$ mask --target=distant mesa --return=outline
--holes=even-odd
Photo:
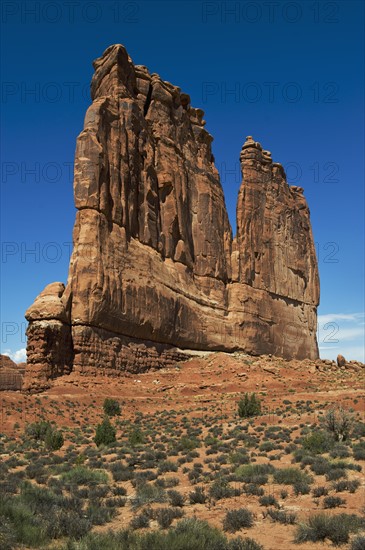
[[[67,285],[58,282],[47,286],[27,311],[28,329],[26,388],[46,387],[51,379],[71,372],[120,374],[126,371],[135,373],[171,365],[188,357],[188,350],[242,351],[252,354],[271,354],[287,358],[318,358],[316,334],[319,287],[317,263],[308,209],[301,187],[289,187],[283,167],[251,136],[246,139],[240,155],[242,182],[238,196],[236,237],[232,237],[222,188],[211,150],[212,137],[205,128],[204,111],[191,107],[190,96],[143,66],[134,65],[122,45],[112,45],[94,63],[95,72],[91,85],[92,103],[86,113],[84,129],[78,137],[75,160],[74,193],[77,212],[73,236],[74,245]]]

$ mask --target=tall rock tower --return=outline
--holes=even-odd
[[[113,45],[94,64],[95,72],[91,86],[93,102],[86,114],[84,129],[78,137],[75,160],[74,193],[77,212],[73,238],[74,244],[67,285],[58,282],[47,286],[28,310],[27,387],[44,387],[54,377],[74,371],[81,373],[100,371],[116,374],[126,371],[137,372],[172,364],[187,357],[185,350],[244,350],[250,353],[270,353],[287,357],[317,357],[316,328],[316,309],[319,297],[317,266],[307,207],[301,189],[287,186],[283,169],[250,137],[243,146],[241,157],[243,180],[237,204],[237,237],[233,239],[219,177],[211,151],[212,136],[204,129],[203,111],[190,106],[190,97],[143,66],[134,66],[123,45]]]

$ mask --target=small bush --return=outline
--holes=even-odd
[[[351,545],[350,550],[364,550],[365,548],[365,536],[358,536],[352,541]]]
[[[325,497],[323,502],[325,510],[326,509],[335,508],[340,506],[346,503],[347,502],[343,499],[339,497],[332,496],[329,496]]]
[[[297,469],[298,468],[293,468],[289,467],[289,468],[278,469],[274,472],[273,477],[274,475],[274,481],[279,484],[290,485],[294,485],[299,483],[303,483],[308,484],[312,482],[312,477],[302,471]]]
[[[350,532],[355,532],[361,527],[362,523],[361,519],[355,515],[341,514],[332,516],[322,513],[313,515],[309,518],[307,523],[301,524],[298,528],[295,537],[295,542],[298,543],[323,541],[327,538],[336,545],[347,543],[349,539]]]
[[[53,451],[58,450],[63,446],[64,442],[64,438],[62,432],[57,430],[53,430],[52,428],[48,430],[47,431],[45,437],[45,445],[48,450],[52,450]]]
[[[233,510],[227,512],[223,522],[223,527],[224,531],[232,532],[233,533],[243,528],[247,528],[252,527],[253,523],[253,515],[248,509],[244,508]]]
[[[64,473],[61,477],[63,481],[69,484],[80,485],[86,485],[91,486],[99,484],[108,482],[108,474],[104,471],[98,471],[92,470],[87,467],[83,466],[76,466],[69,471]]]
[[[268,516],[275,522],[277,522],[283,524],[294,524],[296,521],[296,514],[294,513],[282,510],[272,509],[274,508],[268,508],[267,513]]]
[[[313,497],[317,498],[328,495],[328,490],[327,488],[323,486],[319,486],[319,487],[314,488],[312,492],[313,496]]]
[[[207,498],[204,487],[198,486],[193,491],[189,493],[189,500],[191,504],[203,504],[206,502]]]
[[[277,501],[275,497],[272,495],[266,495],[261,497],[260,496],[259,501],[260,505],[265,506],[273,506],[277,507],[279,506]]]
[[[353,418],[351,414],[347,411],[341,407],[337,407],[329,410],[326,413],[323,420],[325,428],[333,435],[335,440],[341,442],[344,440],[348,439],[350,434],[353,423]]]
[[[238,414],[240,418],[248,418],[260,415],[261,413],[261,402],[254,392],[250,395],[246,392],[244,396],[238,403]]]
[[[175,490],[169,490],[167,493],[169,501],[173,507],[183,507],[185,501],[185,497],[182,494]]]
[[[111,398],[107,398],[104,400],[103,407],[104,413],[108,416],[116,416],[121,414],[121,411],[120,406],[117,400]]]
[[[130,523],[130,528],[134,530],[149,527],[150,517],[148,513],[145,512],[147,511],[142,511],[141,513],[133,517],[133,518]]]
[[[314,454],[321,454],[329,451],[333,447],[334,443],[328,433],[321,431],[315,431],[305,437],[302,442],[303,448],[310,452]]]
[[[183,511],[179,508],[159,508],[161,509],[154,510],[153,514],[159,525],[163,530],[169,527],[174,519],[182,517]]]
[[[223,480],[217,480],[211,485],[209,489],[209,493],[212,498],[216,500],[219,500],[224,498],[228,498],[234,495],[234,490],[233,488],[229,486],[228,482]]]
[[[128,441],[133,448],[135,446],[144,444],[145,440],[145,437],[140,428],[137,427],[131,431],[128,437]]]
[[[97,426],[96,430],[96,434],[94,440],[97,446],[104,445],[108,445],[116,441],[116,430],[114,426],[110,422],[109,418],[106,416],[102,422]]]

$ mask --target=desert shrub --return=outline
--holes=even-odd
[[[255,540],[248,537],[243,538],[239,537],[237,538],[232,540],[228,542],[227,550],[264,550],[264,547],[256,542]]]
[[[348,448],[344,445],[338,443],[334,445],[334,446],[330,451],[329,455],[333,458],[346,458],[350,456],[350,452]]]
[[[116,513],[114,509],[106,507],[107,506],[101,505],[99,501],[94,501],[89,504],[85,511],[85,515],[88,520],[94,525],[102,525],[110,521]]]
[[[323,541],[327,538],[336,545],[348,543],[350,532],[355,532],[361,527],[362,522],[357,515],[341,514],[331,516],[323,513],[319,513],[310,517],[306,523],[299,525],[295,535],[295,542],[298,543]]]
[[[264,494],[264,490],[259,484],[253,483],[248,483],[243,485],[243,492],[248,495],[261,496],[265,495]]]
[[[123,462],[117,461],[119,462],[111,463],[110,468],[114,481],[118,482],[121,481],[127,481],[132,479],[134,474],[134,473],[131,468],[129,468],[122,463]]]
[[[61,479],[68,484],[75,485],[86,485],[91,486],[99,484],[108,482],[108,474],[104,471],[100,471],[92,470],[85,466],[76,466],[69,471],[62,474]]]
[[[304,481],[299,481],[295,483],[294,482],[293,487],[294,492],[297,496],[300,494],[309,494],[310,492],[310,484]]]
[[[209,494],[213,499],[218,500],[225,498],[228,498],[234,495],[234,491],[232,487],[230,487],[227,481],[223,480],[217,480],[210,486],[209,490]]]
[[[64,439],[63,435],[61,431],[50,428],[50,429],[47,430],[44,441],[45,443],[46,448],[53,451],[58,450],[62,447],[64,443]]]
[[[48,430],[52,427],[49,421],[40,421],[38,422],[32,423],[26,426],[25,432],[27,436],[28,436],[36,440],[39,440],[44,441],[47,431]]]
[[[160,462],[158,466],[158,472],[159,474],[167,472],[177,472],[178,470],[178,464],[175,462],[169,460],[165,460],[165,461]]]
[[[185,501],[185,497],[179,492],[175,490],[169,490],[168,492],[167,490],[168,499],[172,506],[177,507],[183,507]]]
[[[327,488],[323,486],[321,486],[314,488],[312,491],[312,493],[315,498],[319,498],[319,497],[328,495],[328,490]]]
[[[247,452],[241,451],[236,451],[238,452],[231,453],[229,457],[229,461],[233,464],[237,465],[248,464],[250,461],[249,454],[248,456]]]
[[[44,442],[46,448],[51,451],[58,450],[63,446],[64,440],[62,432],[54,428],[50,422],[46,421],[40,421],[27,425],[25,432],[27,436],[38,441]]]
[[[116,430],[114,426],[110,422],[109,418],[106,415],[102,422],[98,425],[96,429],[96,433],[94,439],[95,444],[99,447],[101,445],[108,445],[116,441]]]
[[[330,409],[326,413],[323,420],[324,427],[332,434],[335,440],[341,442],[344,440],[348,439],[350,434],[353,423],[353,417],[350,412],[345,410],[342,406]]]
[[[268,479],[268,474],[272,473],[276,470],[272,465],[268,464],[249,464],[238,467],[235,473],[238,480],[243,481],[247,483],[252,483],[260,485],[267,483]]]
[[[288,467],[289,468],[278,469],[274,472],[273,476],[275,482],[279,484],[290,485],[294,485],[300,483],[304,483],[308,484],[312,482],[312,477],[306,473],[296,468]]]
[[[326,479],[329,481],[335,481],[342,478],[346,478],[347,477],[347,473],[345,469],[336,467],[332,467],[326,474]]]
[[[153,511],[153,516],[157,521],[159,525],[163,530],[169,527],[174,519],[183,517],[183,511],[179,508],[161,508]]]
[[[130,524],[130,528],[134,530],[149,527],[150,518],[149,514],[145,511],[143,511],[139,514],[134,516],[131,521]]]
[[[261,497],[260,496],[259,501],[260,505],[265,506],[273,506],[278,507],[279,505],[276,499],[273,495],[265,495]]]
[[[321,431],[314,431],[303,438],[302,444],[303,448],[308,451],[314,454],[321,454],[327,452],[332,448],[334,444],[333,440],[327,432]]]
[[[161,503],[166,501],[166,493],[163,488],[157,486],[150,483],[142,482],[137,485],[136,496],[132,502],[133,506],[136,507],[147,504],[155,502],[159,502]]]
[[[355,480],[341,480],[333,483],[333,487],[336,492],[338,492],[347,491],[351,493],[355,493],[358,488],[361,484],[359,480],[357,479],[353,479]]]
[[[205,521],[190,518],[188,519],[180,520],[175,527],[165,531],[156,531],[143,533],[139,533],[130,530],[118,531],[110,531],[107,533],[90,533],[79,542],[75,543],[71,541],[62,550],[137,550],[191,550],[263,550],[262,546],[250,538],[243,538],[239,537],[228,540],[222,532],[211,526]]]
[[[238,403],[238,414],[240,418],[248,418],[260,415],[261,413],[261,402],[254,392],[250,395],[246,392],[244,396]]]
[[[283,524],[294,524],[296,521],[296,514],[294,513],[283,510],[273,509],[275,508],[268,508],[267,511],[267,515],[275,522],[277,522]]]
[[[189,500],[191,504],[203,504],[206,502],[207,498],[204,487],[198,486],[193,491],[189,493]]]
[[[116,416],[121,414],[121,411],[119,403],[117,400],[111,398],[107,398],[104,400],[103,407],[104,413],[108,416]]]
[[[223,527],[224,531],[232,532],[233,533],[243,528],[247,528],[252,527],[253,523],[253,516],[251,512],[246,508],[242,508],[234,510],[228,511],[223,521]]]
[[[360,442],[360,443],[353,446],[353,456],[355,460],[365,460],[365,442]]]
[[[128,438],[129,444],[133,447],[140,445],[143,445],[145,442],[145,437],[140,428],[138,427],[132,430],[129,434]]]
[[[350,550],[364,550],[365,546],[365,536],[356,536],[358,537],[354,538],[351,544]]]
[[[331,496],[326,496],[324,499],[323,504],[325,509],[335,508],[342,505],[346,503],[345,499],[339,498],[341,497]]]

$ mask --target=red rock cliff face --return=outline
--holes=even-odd
[[[270,353],[288,357],[317,357],[316,328],[316,309],[319,291],[317,266],[307,207],[301,190],[287,185],[282,167],[272,162],[269,154],[249,137],[241,153],[243,180],[237,205],[237,236],[233,241],[222,189],[211,151],[212,136],[204,129],[203,111],[190,107],[190,97],[143,66],[134,66],[123,45],[114,45],[94,62],[95,72],[91,87],[93,102],[86,114],[84,129],[78,138],[75,160],[74,190],[77,213],[74,231],[74,247],[66,289],[59,283],[49,285],[28,310],[28,360],[27,385],[31,386],[72,370],[82,372],[102,369],[114,373],[126,370],[138,372],[153,367],[157,368],[185,358],[184,349],[231,351],[241,349],[253,353]]]

